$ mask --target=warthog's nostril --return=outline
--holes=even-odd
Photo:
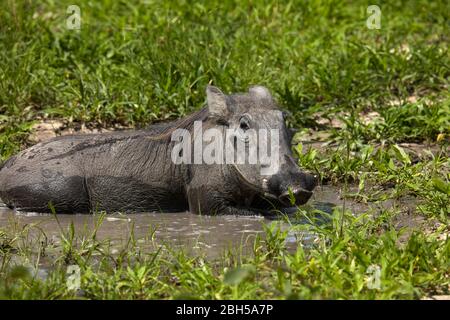
[[[302,188],[293,188],[295,189],[291,189],[291,191],[295,201],[295,204],[300,205],[306,203],[312,195],[312,191],[309,191]],[[280,202],[287,206],[288,206],[292,205],[291,200],[291,193],[288,191],[283,192],[279,197]]]

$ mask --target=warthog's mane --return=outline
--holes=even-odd
[[[207,107],[203,107],[203,108],[185,117],[172,121],[163,123],[159,123],[151,126],[148,129],[149,132],[148,139],[153,140],[159,140],[162,142],[170,142],[171,138],[173,132],[178,129],[183,129],[187,130],[191,132],[196,121],[204,122],[209,116],[209,112]]]
[[[121,142],[128,141],[135,141],[134,147],[139,146],[140,150],[150,151],[149,147],[159,145],[169,147],[171,140],[171,135],[174,130],[179,129],[185,129],[191,131],[195,121],[204,121],[208,116],[208,108],[205,107],[193,113],[189,116],[168,122],[154,124],[143,130],[130,131],[128,130],[103,134],[94,134],[93,137],[103,137],[100,139],[96,138],[90,139],[86,139],[87,135],[60,136],[44,142],[40,143],[41,147],[58,140],[64,140],[68,138],[74,141],[80,139],[82,140],[64,153],[51,155],[45,160],[61,159],[65,157],[70,156],[79,152],[108,144],[110,145]],[[0,164],[3,166],[7,163]]]

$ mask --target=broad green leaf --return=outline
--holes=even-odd
[[[403,148],[397,145],[394,145],[393,147],[398,159],[400,160],[405,164],[411,164],[411,161],[409,155],[405,152]]]
[[[450,195],[450,184],[446,182],[439,178],[433,178],[432,181],[434,188],[438,191],[442,193]]]

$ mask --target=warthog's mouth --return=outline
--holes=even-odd
[[[263,179],[263,183],[260,185],[255,184],[248,180],[235,164],[231,165],[237,173],[240,180],[244,183],[246,187],[258,193],[268,200],[280,202],[283,206],[287,207],[291,207],[295,205],[302,205],[306,203],[312,196],[313,192],[305,189],[301,187],[295,187],[288,191],[283,192],[282,194],[278,196],[271,192],[267,184],[267,179]],[[291,200],[295,200],[293,205]]]
[[[245,176],[235,164],[232,164],[231,167],[234,168],[240,179],[245,185],[245,186],[269,199],[276,200],[278,200],[278,197],[276,195],[269,191],[269,189],[266,183],[262,183],[261,185],[258,185],[248,180]]]

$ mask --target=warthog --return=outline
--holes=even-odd
[[[173,211],[190,211],[197,214],[224,214],[245,215],[266,214],[271,209],[291,206],[292,198],[298,204],[303,204],[309,199],[316,184],[316,178],[300,169],[293,158],[291,148],[291,139],[281,111],[267,89],[261,86],[251,87],[248,93],[225,95],[217,87],[207,86],[207,104],[203,109],[179,120],[154,125],[142,130],[116,132],[112,133],[63,136],[37,144],[8,159],[0,170],[0,197],[7,205],[20,211],[49,212],[52,205],[58,213],[84,213],[100,210],[112,212]],[[180,139],[174,139],[174,133],[181,130],[194,135],[195,123],[200,123],[203,131],[214,128],[216,133],[224,133],[218,139],[227,139],[224,144],[217,144],[223,148],[232,140],[231,146],[236,149],[243,140],[244,149],[239,149],[245,154],[249,154],[250,146],[246,133],[264,129],[278,133],[277,149],[270,156],[275,162],[274,170],[263,173],[269,165],[257,159],[256,163],[229,161],[209,163],[191,161],[174,161],[174,147],[178,148],[175,154],[184,159],[193,159],[185,153],[195,149],[195,141],[189,141],[189,149],[180,148]],[[256,150],[260,150],[264,139],[256,141]],[[207,142],[202,139],[200,145],[206,147]],[[231,130],[235,135],[226,135]]]

